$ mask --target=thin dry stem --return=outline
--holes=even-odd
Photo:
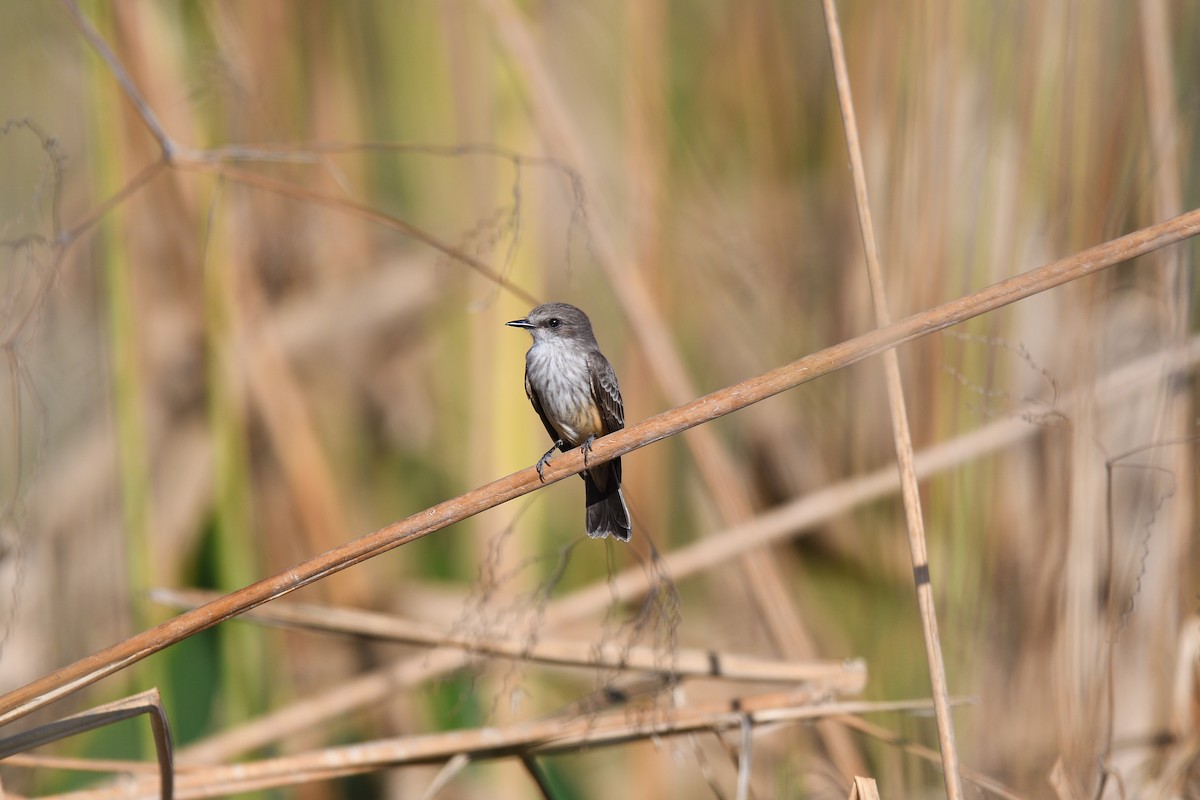
[[[158,763],[120,759],[84,758],[22,753],[8,756],[4,759],[4,766],[43,770],[61,770],[85,772],[101,772],[143,774],[148,775],[159,771]],[[177,763],[175,768],[177,772],[180,768]]]
[[[731,653],[682,647],[672,652],[669,664],[663,662],[662,653],[648,646],[625,646],[612,641],[599,643],[539,638],[534,641],[490,635],[472,636],[451,633],[435,625],[375,612],[285,602],[247,612],[250,621],[413,644],[453,648],[480,655],[489,655],[563,666],[647,671],[681,677],[702,677],[738,681],[794,683],[815,683],[839,693],[857,693],[863,690],[867,676],[866,664],[860,660],[801,662],[771,660]],[[152,595],[158,602],[191,609],[220,598],[219,594],[207,591],[158,589]]]
[[[621,710],[595,716],[556,717],[498,728],[469,729],[362,743],[226,766],[192,769],[177,776],[177,796],[182,799],[212,797],[265,788],[292,785],[398,766],[443,761],[460,756],[475,760],[526,755],[549,755],[703,730],[721,731],[739,728],[745,719],[754,726],[820,719],[838,715],[906,711],[927,711],[931,706],[927,700],[883,702],[857,702],[808,705],[808,695],[775,693],[640,715]],[[59,800],[91,800],[148,796],[146,791],[124,785],[60,795]]]
[[[876,782],[873,778],[869,778],[860,776],[854,776],[849,796],[849,800],[879,800],[880,796],[878,790]]]
[[[962,793],[953,723],[949,707],[947,681],[939,634],[929,566],[919,488],[913,464],[913,449],[897,353],[892,349],[883,354],[889,404],[918,603],[929,670],[947,793],[950,800],[961,800]],[[876,322],[881,328],[891,322],[870,206],[854,106],[835,0],[822,1],[854,185],[856,202]]]

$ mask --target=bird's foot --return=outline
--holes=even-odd
[[[544,468],[549,462],[556,449],[562,448],[563,444],[563,440],[557,440],[553,446],[540,458],[536,464],[536,468],[540,480],[545,483],[544,472]]]
[[[584,465],[588,466],[588,457],[592,449],[593,444],[596,438],[595,434],[592,434],[583,442],[580,448],[583,455]]]

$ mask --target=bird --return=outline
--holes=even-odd
[[[601,351],[588,317],[581,309],[567,303],[553,302],[537,306],[524,318],[504,323],[509,326],[528,330],[534,342],[527,352],[524,383],[526,394],[554,444],[536,464],[539,478],[556,449],[564,452],[580,446],[586,458],[595,439],[625,427],[623,401],[614,369]],[[585,482],[585,531],[590,538],[612,537],[628,543],[631,535],[630,515],[621,488],[621,463],[619,457],[579,473]]]

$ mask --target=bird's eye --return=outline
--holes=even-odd
[[[561,322],[560,318],[552,318],[547,321],[550,328],[556,328],[560,326]]]

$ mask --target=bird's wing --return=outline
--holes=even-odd
[[[610,433],[624,428],[624,416],[623,403],[615,372],[606,358],[598,351],[591,351],[588,356],[589,373],[591,378],[593,396],[599,409],[604,433]]]

